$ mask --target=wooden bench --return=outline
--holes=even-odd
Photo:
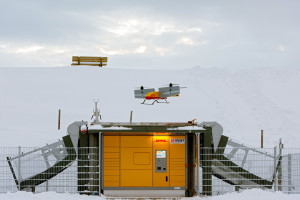
[[[103,67],[101,66],[106,66],[107,64],[107,62],[108,58],[106,57],[86,57],[80,56],[82,57],[77,56],[73,56],[72,59],[72,64],[70,65],[83,65],[96,66]]]

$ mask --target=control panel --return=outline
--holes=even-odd
[[[158,173],[166,173],[167,171],[167,151],[165,150],[156,150],[155,153],[155,172]]]

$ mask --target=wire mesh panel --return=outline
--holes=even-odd
[[[278,190],[289,194],[296,193],[300,193],[300,150],[298,149],[283,149],[282,152],[282,161],[279,170],[278,177]]]
[[[266,190],[277,190],[289,194],[300,193],[300,149],[258,148],[251,148],[228,142],[227,148],[219,148],[216,150],[212,148],[199,148],[199,153],[195,154],[198,167],[195,172],[196,188],[199,194],[206,194],[217,195],[235,191],[240,191],[245,189],[258,188]],[[0,193],[13,192],[20,190],[39,192],[49,191],[87,194],[95,194],[99,193],[99,170],[101,166],[99,163],[99,148],[79,148],[67,147],[58,142],[42,148],[22,147],[16,147],[10,148],[0,147]]]
[[[286,149],[272,148],[266,149],[254,148],[250,148],[243,146],[228,146],[225,148],[220,148],[216,151],[212,148],[200,148],[199,183],[199,194],[210,195],[217,195],[235,191],[240,191],[246,189],[258,188],[266,190],[270,190],[281,191],[285,193],[300,193],[300,149]]]
[[[0,150],[0,192],[3,193],[10,192],[14,192],[18,191],[14,178],[7,161],[7,156],[17,156],[18,154],[18,148],[15,148],[11,147],[5,148],[1,147]]]
[[[50,191],[74,193],[87,193],[91,194],[99,192],[99,148],[77,148],[76,150],[73,148],[58,146],[58,148],[32,148],[28,147],[10,148],[0,148],[0,192],[15,192],[19,190],[38,192]],[[76,154],[80,151],[80,157]]]

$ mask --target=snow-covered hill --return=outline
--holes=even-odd
[[[270,68],[235,70],[212,68],[207,69],[198,67],[181,70],[166,71],[152,70],[140,70],[118,69],[87,67],[63,67],[59,68],[0,68],[0,124],[1,146],[42,146],[46,143],[52,142],[60,138],[64,135],[69,124],[77,120],[90,120],[93,109],[93,99],[99,99],[101,112],[103,121],[129,121],[130,110],[133,110],[133,121],[187,121],[195,118],[199,121],[217,121],[223,126],[225,135],[256,147],[260,146],[260,130],[264,129],[265,147],[272,147],[278,143],[278,139],[282,138],[286,147],[298,147],[300,140],[300,96],[299,92],[300,78],[300,69],[292,68],[278,69]],[[133,90],[137,87],[142,85],[148,87],[158,87],[169,84],[170,82],[179,84],[188,88],[181,90],[181,96],[177,98],[169,98],[170,104],[157,104],[153,106],[140,105],[140,100],[134,99]],[[58,108],[62,110],[62,129],[58,132],[57,125]]]

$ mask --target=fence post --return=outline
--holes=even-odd
[[[130,114],[130,125],[132,123],[132,119],[133,111],[131,111]]]
[[[103,133],[99,132],[99,159],[98,157],[99,161],[99,194],[100,198],[102,194],[101,188],[102,182],[102,176],[101,178],[102,172],[102,134]]]
[[[18,188],[20,192],[21,190],[21,146],[18,146],[18,157],[19,155],[18,160]]]
[[[198,154],[197,159],[198,159],[197,163],[198,163],[197,169],[198,177],[198,193],[200,197],[200,188],[201,190],[200,183],[201,185],[200,176],[200,133],[196,133],[197,145],[197,149],[198,153],[197,151]]]
[[[263,130],[261,130],[261,148],[263,148]]]
[[[292,189],[292,185],[291,174],[291,161],[292,163],[291,158],[291,154],[288,154],[288,194],[290,194]]]
[[[58,130],[60,130],[60,126],[61,116],[61,109],[59,109],[58,112]]]
[[[47,179],[46,184],[46,192],[50,191],[49,190],[49,184]]]
[[[278,182],[277,178],[277,174],[276,167],[277,169],[276,160],[277,153],[276,152],[277,148],[275,145],[274,150],[274,191],[277,191],[277,186]]]
[[[278,190],[281,191],[282,191],[282,151],[283,147],[282,140],[280,137],[279,148],[279,156],[278,156],[279,158],[278,163],[279,161],[278,165],[279,163],[278,168]]]

